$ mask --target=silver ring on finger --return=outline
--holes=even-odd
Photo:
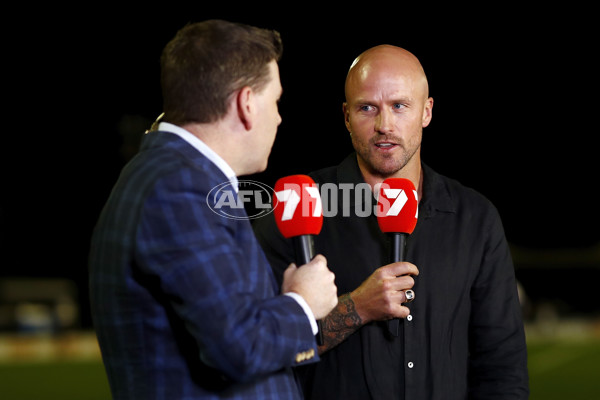
[[[405,303],[407,303],[412,302],[415,298],[415,293],[413,290],[409,289],[410,290],[405,290],[405,295],[406,299]]]

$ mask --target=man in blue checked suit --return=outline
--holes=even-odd
[[[101,214],[93,235],[90,256],[90,289],[93,320],[114,399],[298,399],[303,397],[291,371],[294,366],[317,361],[316,320],[325,317],[337,303],[337,291],[324,257],[320,255],[301,269],[292,264],[286,271],[281,289],[276,283],[269,265],[255,238],[243,208],[230,207],[227,218],[212,211],[207,202],[210,190],[226,182],[236,189],[238,176],[264,171],[280,120],[276,102],[282,93],[277,62],[282,54],[279,33],[239,24],[212,20],[185,26],[165,48],[161,60],[161,79],[164,102],[164,117],[158,128],[145,135],[139,152],[124,168]]]

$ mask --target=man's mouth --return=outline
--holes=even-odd
[[[381,149],[391,149],[397,146],[395,143],[386,142],[383,142],[379,143],[375,143],[375,146]]]

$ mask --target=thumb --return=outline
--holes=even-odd
[[[297,268],[296,264],[295,263],[291,263],[288,267],[284,272],[284,281],[288,275],[295,273],[294,272]]]
[[[297,268],[296,264],[293,263],[288,266],[284,272],[283,276],[282,289],[282,293],[286,293],[289,289],[290,282],[292,281],[292,277],[295,272]]]

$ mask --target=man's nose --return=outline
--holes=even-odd
[[[384,108],[379,112],[376,118],[375,123],[375,128],[376,132],[383,134],[388,134],[393,132],[393,116],[391,111]]]

